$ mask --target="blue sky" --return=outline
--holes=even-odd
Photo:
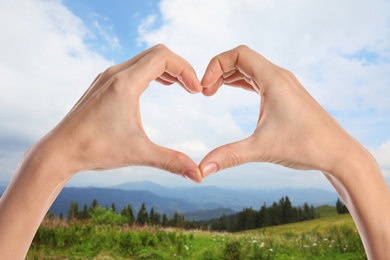
[[[292,71],[315,98],[358,140],[371,151],[376,158],[386,178],[390,177],[390,2],[385,0],[363,1],[272,1],[234,0],[196,1],[171,0],[133,1],[74,1],[4,0],[0,4],[0,92],[0,184],[8,182],[24,151],[57,124],[78,99],[97,74],[113,64],[125,61],[145,49],[158,43],[163,43],[190,62],[200,77],[211,57],[240,44],[246,44],[275,63]],[[189,95],[176,86],[164,87],[154,82],[141,98],[142,117],[147,134],[156,143],[185,152],[198,163],[208,151],[217,146],[244,138],[253,132],[259,112],[260,98],[254,94],[226,87],[211,98]],[[225,187],[275,189],[285,187],[314,187],[332,189],[321,173],[296,171],[273,165],[252,163],[232,169],[225,170],[205,180],[203,184]],[[97,186],[112,185],[128,181],[150,180],[168,186],[194,185],[185,180],[162,171],[145,167],[129,167],[121,170],[80,173],[69,182],[71,186]]]

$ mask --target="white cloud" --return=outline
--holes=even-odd
[[[141,25],[139,40],[149,46],[162,42],[190,62],[201,77],[210,58],[219,53],[241,44],[246,44],[277,64],[292,71],[322,105],[337,115],[341,115],[342,124],[351,127],[353,135],[362,135],[370,146],[369,135],[373,136],[379,123],[384,114],[390,113],[390,104],[388,100],[390,96],[390,56],[390,29],[389,18],[390,2],[381,0],[373,1],[286,1],[255,1],[251,0],[237,1],[230,0],[210,1],[198,1],[162,0],[160,7],[161,17],[145,20],[145,24]],[[247,123],[239,120],[244,116],[236,111],[249,111],[247,120],[256,120],[259,106],[259,97],[251,93],[226,88],[208,101],[201,101],[192,97],[165,92],[157,97],[169,105],[163,105],[160,100],[147,94],[144,98],[150,104],[158,102],[159,114],[170,115],[162,121],[169,122],[180,131],[172,131],[170,141],[161,136],[156,138],[168,145],[192,136],[197,137],[196,142],[202,141],[209,150],[220,144],[240,139],[249,134],[249,128],[243,126]],[[381,137],[375,136],[375,144],[380,140],[388,140],[390,133],[381,130]],[[247,173],[254,178],[257,170],[249,167]],[[182,119],[174,112],[178,110],[185,115]],[[380,122],[381,126],[390,124],[389,117],[386,122]],[[239,174],[239,170],[228,170],[232,174]],[[347,114],[354,114],[353,118],[347,118]],[[193,113],[188,112],[188,107],[192,107]],[[231,132],[229,137],[222,134]],[[202,124],[201,130],[197,124]],[[185,100],[182,105],[180,100]]]
[[[110,63],[87,47],[84,40],[88,33],[87,29],[79,18],[75,16],[58,1],[40,1],[8,0],[0,2],[0,22],[1,26],[0,43],[1,50],[0,69],[0,122],[0,145],[2,160],[10,165],[1,167],[7,174],[1,174],[3,178],[11,173],[6,169],[15,168],[15,156],[19,157],[23,150],[37,140],[48,131],[64,116],[90,84],[96,75],[107,67]],[[18,153],[9,151],[12,142],[20,143]]]
[[[371,148],[370,151],[376,159],[379,165],[383,171],[383,173],[389,177],[390,177],[390,140],[387,141],[387,142],[380,145],[379,147],[375,148]]]
[[[119,41],[119,38],[114,34],[112,25],[106,25],[109,20],[107,17],[100,15],[96,13],[93,13],[89,16],[91,16],[92,23],[95,30],[97,31],[98,37],[104,41],[104,42],[97,47],[103,52],[107,52],[109,50],[119,50],[122,48]],[[96,37],[92,34],[92,36],[95,40],[96,42]]]
[[[378,125],[390,124],[389,117],[379,118],[375,111],[379,111],[382,116],[390,113],[390,104],[387,100],[390,95],[390,46],[389,1],[366,1],[276,1],[234,0],[198,1],[164,0],[160,4],[161,18],[156,13],[144,18],[144,23],[139,26],[138,42],[150,46],[162,42],[189,61],[201,77],[210,58],[219,53],[241,44],[246,44],[277,64],[293,71],[320,103],[332,110],[345,115],[363,112],[368,118],[350,119],[344,116],[342,124],[365,136],[372,135]],[[1,50],[0,71],[0,138],[30,143],[36,140],[54,126],[76,101],[97,74],[111,64],[91,49],[86,40],[93,41],[93,31],[102,42],[91,46],[108,46],[107,51],[120,48],[119,41],[105,22],[105,17],[96,16],[95,28],[86,28],[81,19],[75,16],[58,1],[7,0],[0,2],[0,44]],[[143,96],[141,102],[141,112],[145,128],[151,139],[157,143],[188,153],[195,161],[199,161],[207,151],[225,143],[241,139],[249,135],[255,126],[259,110],[259,97],[255,94],[232,88],[223,88],[215,96],[207,98],[197,95],[190,95],[176,85],[167,87],[153,83]],[[251,164],[229,170],[205,180],[206,184],[244,185],[259,183],[271,186],[284,185],[300,185],[309,178],[311,184],[321,186],[323,182],[322,174],[316,175],[291,173],[285,168]],[[176,181],[177,177],[148,168],[135,168],[136,170],[120,170],[116,180],[140,180],[144,178],[169,183]],[[382,167],[388,167],[384,150],[378,149],[377,158]],[[0,146],[0,162],[15,163],[5,157],[12,156]],[[75,180],[88,184],[89,172]],[[389,134],[380,138],[376,137],[382,143],[390,138]],[[380,57],[373,60],[365,52],[373,53]],[[99,174],[97,179],[104,181],[104,174]],[[14,168],[2,164],[2,169]],[[268,172],[281,173],[273,175]]]

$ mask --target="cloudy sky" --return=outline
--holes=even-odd
[[[69,1],[3,0],[0,4],[0,185],[8,182],[24,151],[58,123],[98,74],[110,65],[122,62],[153,45],[163,43],[190,62],[201,77],[210,59],[215,55],[241,44],[246,44],[275,63],[292,71],[316,99],[358,140],[372,152],[377,159],[386,178],[390,179],[390,2],[386,0],[360,1],[349,0],[309,1],[201,0],[104,1],[100,0]],[[154,142],[186,153],[197,162],[212,149],[222,144],[244,138],[253,132],[259,111],[260,98],[255,94],[225,87],[214,96],[190,95],[177,86],[166,87],[153,82],[141,99],[141,112],[146,132]],[[266,164],[248,164],[232,169],[225,170],[204,180],[204,184],[225,187],[272,189],[284,187],[310,187],[332,189],[320,172],[290,170],[282,167]],[[71,186],[111,185],[129,181],[149,180],[168,186],[191,185],[188,181],[165,172],[145,167],[131,167],[108,172],[82,172],[70,181]]]

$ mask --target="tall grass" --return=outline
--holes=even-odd
[[[173,259],[202,259],[206,260],[223,259],[337,259],[366,259],[365,253],[355,226],[349,216],[334,216],[310,221],[238,233],[220,233],[195,230],[189,231],[178,229],[142,226],[97,225],[84,221],[63,222],[57,219],[47,219],[43,222],[36,235],[29,252],[27,259]]]

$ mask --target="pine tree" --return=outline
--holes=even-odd
[[[72,200],[69,211],[68,212],[68,221],[74,219],[75,219],[79,217],[78,204],[77,202],[73,202]]]
[[[155,215],[154,208],[152,207],[149,214],[149,222],[151,225],[155,225],[154,221]]]
[[[336,204],[336,209],[338,213],[338,214],[342,214],[349,213],[349,210],[348,209],[340,199],[338,197]]]
[[[293,215],[293,207],[287,195],[284,199],[283,196],[281,200],[280,199],[281,209],[281,217],[282,223],[290,223],[294,221],[295,221]]]
[[[121,215],[127,219],[127,224],[131,226],[134,222],[134,217],[132,209],[130,204],[127,205],[127,206],[122,209],[121,214]]]
[[[167,227],[169,223],[167,222],[169,222],[168,219],[167,215],[164,213],[162,217],[162,223],[161,223],[163,227]]]
[[[139,225],[144,225],[148,223],[148,215],[145,204],[143,202],[141,206],[141,207],[137,215],[137,218],[136,223]]]

